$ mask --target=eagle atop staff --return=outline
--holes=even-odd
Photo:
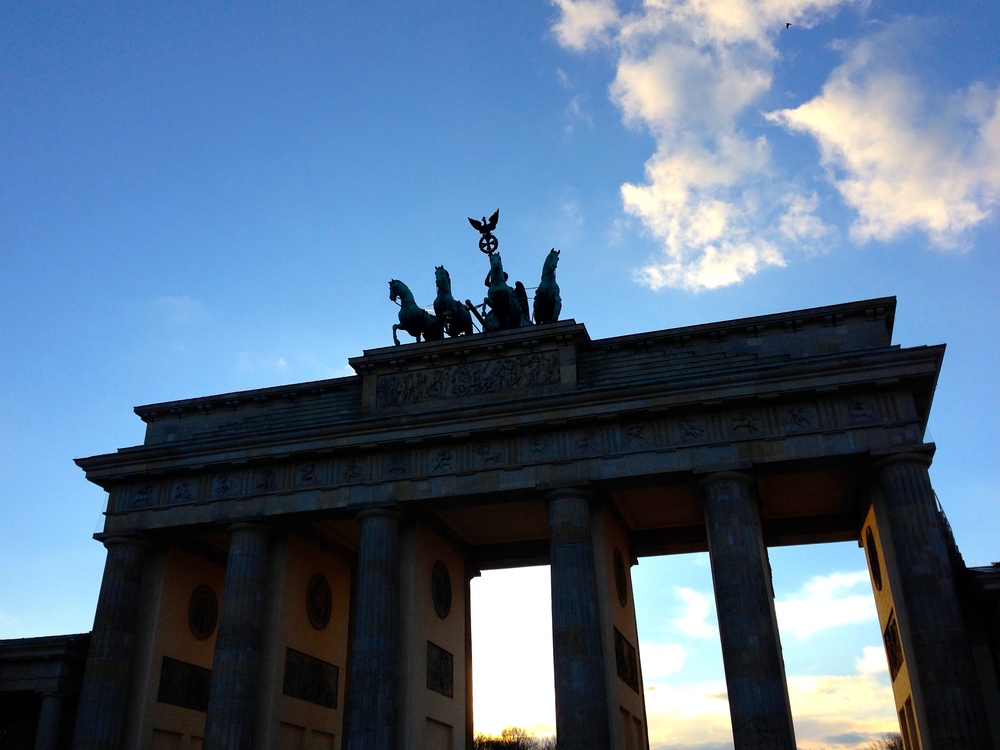
[[[469,217],[468,219],[473,228],[480,232],[482,236],[479,243],[479,249],[486,254],[491,255],[495,252],[498,246],[498,241],[492,232],[497,226],[499,215],[499,208],[488,219],[484,216],[481,221]]]

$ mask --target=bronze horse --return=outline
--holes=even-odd
[[[559,319],[559,315],[561,311],[561,300],[559,287],[555,278],[555,273],[559,258],[560,252],[553,248],[544,261],[540,283],[536,290],[533,303],[533,317],[536,324],[555,322]]]
[[[415,303],[413,295],[405,284],[398,280],[394,279],[389,281],[389,299],[394,302],[401,298],[401,308],[398,315],[399,323],[392,327],[394,344],[401,345],[396,332],[399,328],[414,336],[419,343],[422,335],[426,341],[442,340],[444,336],[443,325],[440,318],[425,311]]]
[[[488,294],[484,301],[492,311],[485,318],[487,331],[515,328],[531,323],[525,317],[523,308],[519,302],[518,295],[507,283],[507,274],[503,271],[502,261],[499,253],[492,253],[490,257],[490,271],[487,275],[484,283],[488,288]]]
[[[471,335],[473,331],[471,314],[467,307],[452,296],[450,274],[443,266],[436,266],[435,271],[435,281],[437,289],[437,296],[434,302],[434,308],[435,314],[439,320],[443,321],[445,333],[449,336],[454,337],[462,334]]]

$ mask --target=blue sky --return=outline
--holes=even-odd
[[[949,344],[929,429],[939,448],[931,475],[969,565],[996,561],[998,466],[997,204],[1000,199],[1000,55],[996,42],[1000,7],[986,0],[947,3],[826,0],[652,0],[646,3],[536,2],[324,3],[19,3],[0,6],[0,396],[0,638],[88,630],[105,555],[90,535],[100,527],[105,495],[86,483],[71,459],[141,442],[133,405],[348,374],[347,357],[390,342],[396,309],[387,298],[387,279],[402,278],[425,304],[433,299],[433,265],[447,265],[457,297],[478,297],[486,267],[465,218],[501,209],[500,248],[511,276],[534,286],[547,249],[559,246],[563,315],[585,323],[594,338],[887,295],[899,297],[895,341],[905,346]],[[892,717],[883,671],[864,649],[880,645],[860,550],[843,545],[771,552],[800,746],[851,747]],[[708,749],[729,742],[709,569],[703,556],[642,561],[635,572],[653,746]],[[544,649],[544,570],[527,572],[541,614],[520,650]],[[828,627],[809,633],[795,613],[829,606]],[[868,695],[885,695],[880,718],[867,716]],[[546,724],[511,707],[508,723]]]

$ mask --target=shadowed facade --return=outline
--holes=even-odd
[[[975,607],[958,581],[964,570],[931,489],[928,470],[934,447],[922,440],[944,346],[900,348],[891,344],[894,298],[854,303],[592,341],[583,325],[565,321],[470,337],[370,350],[350,361],[357,376],[138,407],[147,427],[144,445],[78,461],[88,478],[110,492],[105,528],[98,536],[110,549],[77,720],[77,748],[466,748],[472,736],[469,580],[482,569],[548,563],[551,567],[557,727],[560,748],[634,750],[648,746],[630,567],[640,556],[709,551],[736,749],[796,748],[766,550],[773,545],[850,541],[862,544],[869,559],[901,725],[909,749],[991,747],[998,737],[995,644],[992,583],[981,585]]]

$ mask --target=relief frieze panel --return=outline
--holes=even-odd
[[[785,432],[790,433],[797,433],[816,429],[818,425],[818,417],[815,409],[809,406],[803,405],[789,407],[783,410],[783,417],[782,426]]]
[[[242,490],[242,476],[238,473],[224,472],[213,477],[212,497],[218,499],[225,499],[230,497],[245,494]]]
[[[739,411],[729,416],[729,434],[735,438],[754,437],[762,435],[762,425],[760,417],[755,412],[745,411]]]
[[[383,458],[383,476],[389,479],[397,479],[401,478],[407,473],[406,464],[406,456],[402,453],[396,452],[388,455]]]
[[[198,489],[196,481],[188,480],[183,480],[175,483],[170,494],[170,504],[180,504],[198,501]]]
[[[686,416],[680,418],[675,421],[674,426],[677,437],[677,442],[686,445],[690,445],[704,442],[708,436],[707,421],[700,417]]]
[[[522,455],[528,460],[540,461],[550,456],[552,452],[552,442],[550,437],[546,435],[531,435],[525,439],[525,450],[522,451]]]
[[[850,426],[868,425],[873,424],[880,420],[878,409],[873,401],[866,399],[852,399],[848,405],[848,422]]]
[[[553,352],[529,354],[480,362],[474,362],[409,373],[382,375],[378,377],[376,392],[376,402],[379,407],[400,406],[424,401],[489,394],[537,386],[558,384],[560,380],[559,355]]]
[[[648,429],[647,425],[639,423],[633,423],[625,426],[622,446],[627,450],[644,450],[651,446],[650,440],[652,436]]]
[[[493,443],[481,443],[476,446],[475,451],[477,468],[494,468],[503,465],[503,456],[502,447]]]

